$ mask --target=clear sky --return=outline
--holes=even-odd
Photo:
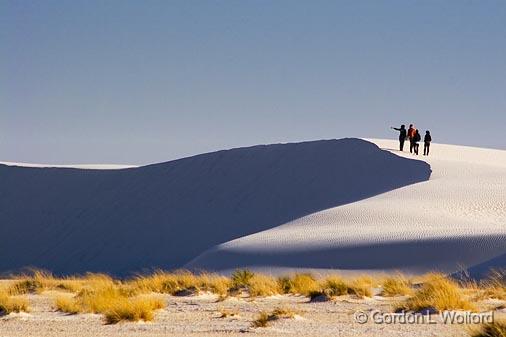
[[[430,129],[435,142],[459,144],[506,149],[506,1],[407,1],[276,1],[140,1],[12,1],[0,0],[0,160],[45,163],[152,163],[219,149],[258,144],[331,138],[354,137],[396,138],[397,134],[388,127],[413,122],[422,130]]]

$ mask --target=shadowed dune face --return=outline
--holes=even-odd
[[[431,168],[426,162],[402,158],[382,150],[372,143],[357,139],[320,141],[249,147],[210,153],[159,164],[130,169],[106,171],[53,168],[29,168],[0,166],[0,235],[3,239],[0,248],[0,271],[13,270],[27,266],[47,268],[57,273],[72,273],[88,271],[103,271],[119,275],[152,267],[171,268],[180,267],[209,248],[224,242],[271,228],[315,212],[366,198],[404,186],[430,179]]]
[[[462,262],[461,266],[480,262],[480,255],[485,254],[493,254],[504,247],[505,236],[500,237],[489,235],[473,237],[457,237],[437,238],[422,240],[407,239],[402,241],[388,242],[373,242],[351,246],[328,248],[330,247],[309,247],[305,248],[267,251],[259,250],[255,251],[215,248],[188,264],[188,268],[198,270],[201,265],[207,270],[229,271],[240,266],[255,269],[269,269],[280,267],[303,270],[320,269],[326,269],[356,271],[362,270],[373,271],[402,271],[408,273],[420,274],[436,270],[440,271],[453,270]],[[474,268],[470,270],[472,276],[479,277],[485,276],[490,270],[490,266],[500,269],[504,267],[504,255],[494,264],[488,263],[480,269]],[[469,247],[480,247],[480,254],[477,254],[475,249]],[[441,252],[441,247],[445,247],[443,255]]]

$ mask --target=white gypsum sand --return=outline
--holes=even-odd
[[[56,164],[42,164],[28,163],[12,162],[4,161],[0,163],[1,165],[14,166],[20,167],[41,168],[65,168],[88,169],[96,169],[100,170],[113,169],[118,169],[133,168],[138,166],[133,165],[113,164],[70,164],[66,165]]]
[[[241,237],[279,226],[289,221],[329,208],[353,202],[411,184],[430,179],[430,166],[424,162],[402,158],[381,149],[367,141],[351,138],[284,144],[262,145],[214,152],[157,164],[121,170],[85,170],[62,168],[31,168],[0,165],[0,213],[2,217],[0,236],[9,238],[0,247],[0,271],[12,271],[28,266],[34,266],[65,274],[104,271],[118,275],[127,274],[149,268],[178,269],[211,247]]]
[[[420,156],[409,154],[409,144],[405,144],[404,152],[397,151],[398,141],[372,139],[379,147],[401,156],[425,161],[431,165],[432,174],[429,180],[397,189],[362,200],[311,214],[280,226],[221,244],[211,249],[189,263],[186,267],[226,271],[239,267],[247,267],[272,272],[285,272],[291,269],[324,269],[331,268],[349,271],[399,270],[416,273],[434,270],[453,272],[461,268],[477,266],[495,258],[493,266],[506,266],[504,255],[506,251],[506,151],[440,144],[432,144],[430,156],[423,156],[423,142],[420,146]],[[478,270],[486,272],[486,267]]]

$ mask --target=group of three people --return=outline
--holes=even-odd
[[[419,133],[418,129],[414,128],[413,124],[410,124],[408,131],[405,128],[404,124],[399,128],[391,127],[391,128],[400,132],[399,137],[400,151],[403,151],[404,143],[407,138],[410,143],[410,153],[414,153],[414,154],[418,155],[419,142],[421,141],[421,137]],[[432,140],[429,129],[427,130],[424,138],[424,155],[429,155],[430,144]]]

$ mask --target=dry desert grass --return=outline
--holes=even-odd
[[[367,276],[345,278],[339,275],[329,275],[319,278],[307,273],[302,273],[277,278],[270,275],[255,273],[245,269],[234,272],[230,277],[209,273],[194,274],[188,271],[178,271],[172,272],[156,271],[148,275],[139,275],[129,279],[119,280],[104,274],[87,274],[83,276],[57,277],[45,272],[37,271],[32,274],[15,277],[8,285],[0,289],[0,310],[6,313],[22,311],[27,311],[29,303],[22,295],[30,293],[38,294],[50,289],[63,292],[55,298],[54,306],[60,311],[70,314],[87,312],[103,314],[107,323],[116,323],[120,321],[152,320],[156,310],[165,307],[165,303],[156,294],[164,294],[188,296],[208,292],[218,295],[219,300],[241,293],[241,296],[260,297],[282,294],[290,294],[309,297],[324,295],[330,299],[348,295],[359,297],[373,297],[372,289],[380,284],[380,295],[387,297],[402,295],[407,298],[397,305],[399,309],[416,311],[428,308],[440,310],[477,310],[476,306],[472,303],[477,297],[481,299],[496,298],[503,299],[506,292],[504,273],[496,272],[488,279],[481,282],[461,284],[441,274],[434,273],[423,276],[420,288],[414,289],[411,279],[401,274],[394,274],[379,281]]]

